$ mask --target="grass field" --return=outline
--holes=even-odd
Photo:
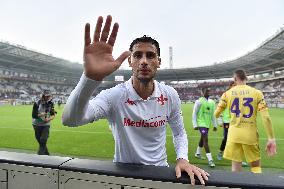
[[[112,159],[114,152],[114,142],[106,120],[102,120],[82,127],[72,128],[62,126],[61,122],[61,118],[63,107],[59,108],[55,107],[58,112],[56,119],[52,123],[52,127],[50,131],[50,137],[48,141],[48,146],[50,153],[63,156],[71,156],[104,159]],[[32,106],[24,105],[26,106],[0,106],[0,148],[7,148],[25,150],[36,152],[38,147],[34,136],[34,132],[31,123],[31,116]],[[277,140],[277,147],[278,154],[272,158],[267,157],[264,151],[266,140],[266,136],[261,121],[258,120],[259,124],[258,125],[260,137],[260,146],[262,154],[262,166],[268,168],[273,168],[284,169],[284,165],[282,162],[284,158],[284,109],[271,109],[270,112],[272,118]],[[194,157],[194,153],[198,144],[199,136],[198,131],[193,130],[191,122],[192,105],[187,104],[182,106],[185,125],[189,140],[189,158],[191,163],[203,164],[203,165],[207,164],[207,160],[199,160]],[[226,160],[217,161],[216,157],[222,138],[223,129],[219,127],[217,132],[210,131],[209,142],[213,157],[217,166],[226,166],[230,165],[230,162]],[[169,162],[175,162],[175,154],[172,140],[171,131],[168,126],[167,135],[167,150]]]

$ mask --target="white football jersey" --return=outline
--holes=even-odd
[[[132,84],[132,78],[127,81],[112,88],[103,91],[94,98],[90,100],[92,94],[100,82],[89,79],[83,74],[78,84],[71,94],[66,104],[62,118],[64,125],[73,126],[83,125],[97,120],[102,118],[106,118],[111,126],[115,142],[115,149],[114,162],[133,163],[148,165],[167,166],[166,143],[166,126],[168,122],[172,130],[175,149],[177,158],[188,159],[188,142],[181,113],[181,105],[179,97],[175,89],[171,87],[156,81],[154,83],[154,90],[152,95],[147,100],[143,100],[135,91]]]

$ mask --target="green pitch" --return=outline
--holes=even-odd
[[[52,127],[50,131],[50,137],[48,141],[48,147],[51,154],[65,156],[70,156],[106,159],[112,159],[114,152],[114,141],[106,120],[101,120],[94,123],[79,127],[73,128],[62,126],[61,119],[63,107],[59,108],[56,106],[58,113],[55,120],[52,123]],[[0,148],[22,149],[36,152],[38,147],[34,136],[34,132],[31,123],[31,116],[32,106],[0,106]],[[277,142],[278,154],[272,158],[267,157],[265,153],[266,135],[260,120],[258,125],[260,137],[260,146],[262,154],[262,166],[269,168],[284,168],[284,164],[282,162],[284,158],[284,116],[284,109],[271,109],[270,111],[276,135]],[[185,125],[189,140],[189,158],[191,163],[203,164],[207,164],[207,160],[199,160],[194,157],[194,155],[199,139],[199,132],[192,129],[191,117],[192,111],[192,105],[187,104],[182,106]],[[217,166],[225,166],[230,165],[230,161],[224,160],[218,161],[216,157],[222,138],[223,129],[219,127],[217,132],[210,131],[209,139],[209,143],[213,157]],[[167,137],[167,150],[169,162],[175,162],[175,155],[170,128],[168,126]]]

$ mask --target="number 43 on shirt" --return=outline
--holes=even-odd
[[[252,116],[254,109],[252,105],[251,106],[251,102],[253,102],[253,98],[243,98],[243,102],[242,106],[250,108],[249,109],[249,113],[247,114],[243,114],[243,117],[246,118],[250,118]],[[239,98],[235,98],[232,103],[231,107],[230,108],[231,113],[232,113],[236,114],[236,117],[239,117],[241,112],[240,110],[240,106],[239,102],[240,102]]]

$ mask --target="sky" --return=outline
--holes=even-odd
[[[162,64],[161,68],[169,68],[169,47],[173,46],[173,68],[186,68],[203,66],[235,59],[257,48],[264,41],[272,36],[284,26],[284,0],[118,0],[45,0],[0,0],[0,39],[12,43],[22,45],[30,49],[74,62],[82,63],[84,26],[86,22],[90,23],[93,31],[98,15],[105,17],[109,14],[113,16],[113,21],[119,23],[120,27],[113,53],[115,57],[119,56],[123,51],[128,50],[129,46],[133,39],[146,35],[152,36],[160,43]],[[129,64],[125,61],[121,67],[127,69]]]

